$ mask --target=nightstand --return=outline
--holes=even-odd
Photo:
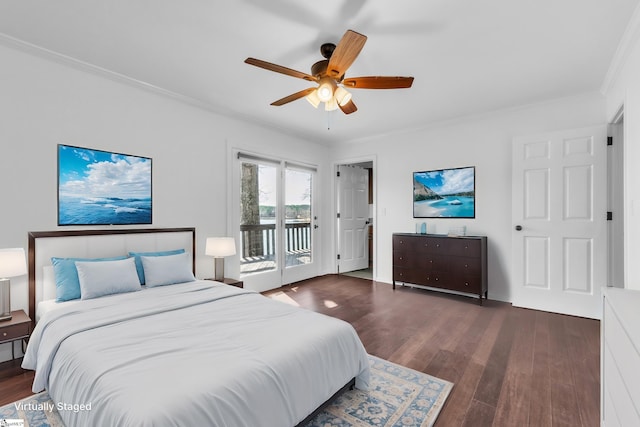
[[[235,279],[227,278],[225,278],[221,281],[224,283],[228,285],[237,286],[235,287],[243,288],[243,281]],[[203,280],[208,280],[215,281],[215,279],[213,278],[206,278]]]
[[[31,331],[31,320],[27,314],[22,310],[11,311],[12,319],[5,321],[0,321],[0,344],[8,343],[11,342],[12,354],[12,360],[15,360],[15,355],[13,341],[26,340],[29,338]]]

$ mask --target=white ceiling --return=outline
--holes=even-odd
[[[140,81],[186,98],[206,108],[280,129],[290,134],[327,144],[363,140],[370,136],[426,127],[430,123],[599,90],[621,38],[639,0],[368,0],[325,0],[321,2],[282,0],[3,0],[0,7],[0,41],[16,39]],[[312,64],[322,58],[318,49],[323,42],[337,42],[348,28],[369,36],[363,51],[347,73],[347,77],[374,75],[415,76],[413,88],[396,90],[351,90],[359,111],[347,116],[338,111],[327,113],[302,99],[277,108],[269,103],[310,86],[309,82],[247,65],[242,61],[250,56],[308,73]]]

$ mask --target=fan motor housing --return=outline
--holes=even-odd
[[[320,77],[326,75],[326,71],[328,66],[329,61],[330,60],[326,59],[317,62],[311,66],[311,74],[316,77]]]

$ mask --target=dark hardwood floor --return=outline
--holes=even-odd
[[[267,295],[345,320],[354,326],[367,350],[371,354],[452,382],[454,387],[435,425],[440,427],[457,426],[573,426],[599,426],[600,343],[600,321],[513,307],[509,304],[490,300],[480,307],[476,299],[404,287],[394,289],[389,285],[351,277],[330,275],[302,282],[266,293]]]
[[[508,304],[489,300],[481,307],[471,298],[400,287],[395,290],[389,285],[352,277],[329,275],[305,281],[265,293],[272,297],[345,320],[354,326],[369,353],[388,360],[454,382],[454,388],[436,422],[436,427],[461,426],[598,426],[600,369],[599,342],[599,321],[512,307]],[[16,365],[5,365],[5,369],[0,368],[0,406],[29,395],[33,374],[29,372],[16,374]]]

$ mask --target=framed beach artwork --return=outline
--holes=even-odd
[[[413,172],[413,218],[475,218],[475,167],[463,167],[457,168]]]
[[[58,225],[109,225],[152,224],[152,162],[151,158],[59,144],[58,149]]]

